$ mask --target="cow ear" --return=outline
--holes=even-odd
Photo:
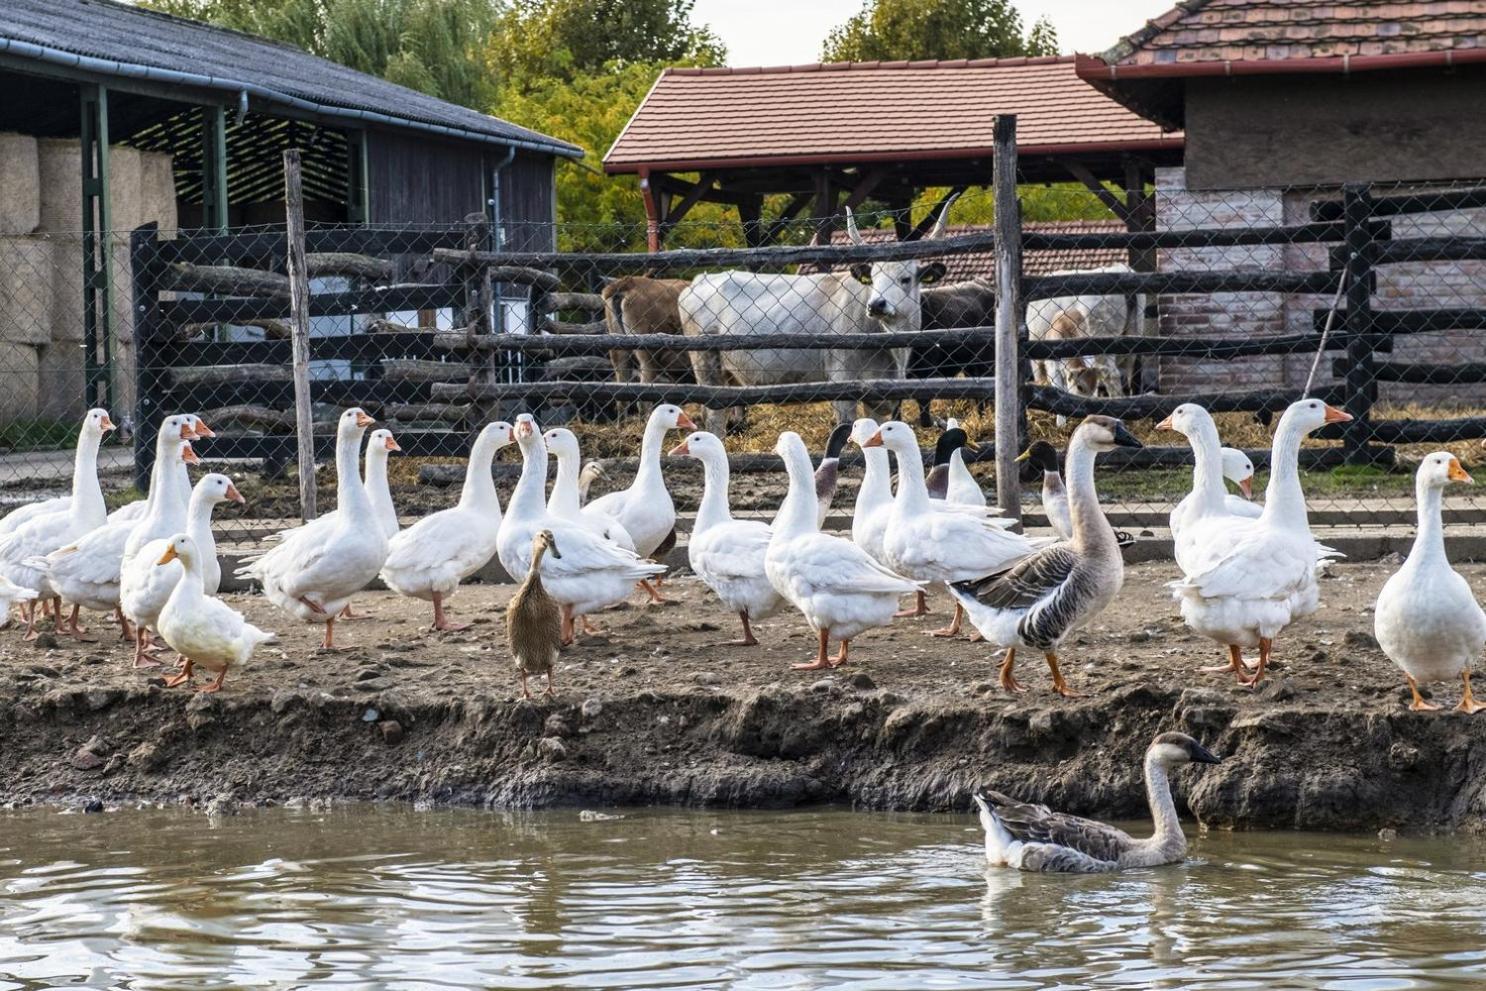
[[[850,272],[853,278],[864,285],[870,285],[872,280],[871,273],[871,265],[864,263],[850,265]]]
[[[937,260],[920,266],[918,273],[918,280],[920,285],[931,285],[943,278],[947,270],[945,264]]]

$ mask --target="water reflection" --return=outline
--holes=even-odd
[[[1397,841],[1276,834],[1218,834],[1194,838],[1192,861],[1180,867],[1097,877],[1042,877],[985,868],[978,827],[970,817],[890,816],[828,811],[783,813],[631,812],[623,820],[583,822],[574,811],[522,815],[362,808],[325,814],[276,810],[220,820],[176,812],[123,812],[95,818],[34,811],[0,816],[0,989],[75,986],[150,988],[329,985],[357,988],[1008,988],[1085,987],[1366,989],[1480,987],[1486,976],[1486,877],[1479,873],[1484,847],[1463,837]]]

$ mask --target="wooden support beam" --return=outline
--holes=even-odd
[[[851,188],[843,205],[843,209],[857,209],[872,193],[888,175],[888,171],[883,168],[873,168],[865,172]]]
[[[1022,275],[1020,205],[1017,198],[1016,115],[998,115],[994,121],[995,276],[996,280],[994,421],[996,434],[996,486],[998,506],[1003,515],[1020,523],[1022,518],[1019,467],[1015,460],[1020,449],[1019,424],[1022,417],[1019,400],[1020,366],[1018,355],[1019,333],[1025,311],[1022,299]]]
[[[762,201],[762,196],[756,195],[748,195],[740,198],[737,207],[740,221],[743,231],[745,243],[748,247],[756,247],[761,246],[764,230],[761,223]]]
[[[812,201],[813,197],[808,193],[801,193],[793,195],[782,209],[778,217],[767,225],[757,247],[765,247],[775,242],[778,238],[790,224]]]
[[[711,192],[716,183],[718,175],[715,171],[703,173],[697,182],[685,194],[682,199],[671,207],[661,224],[661,232],[662,238],[679,223],[693,207]]]
[[[832,233],[836,225],[837,203],[840,190],[832,181],[829,171],[823,169],[815,175],[813,218],[814,231],[811,242],[824,245],[831,243]]]
[[[1130,213],[1125,204],[1118,195],[1103,184],[1083,163],[1070,160],[1060,160],[1063,167],[1095,194],[1106,207],[1118,218],[1128,224]]]
[[[299,489],[302,519],[307,522],[316,518],[316,502],[312,402],[309,379],[309,309],[310,291],[304,244],[305,225],[301,172],[301,154],[299,148],[289,148],[283,152],[284,163],[288,276],[290,284],[293,377]]]

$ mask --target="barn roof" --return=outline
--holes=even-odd
[[[1035,250],[1024,251],[1022,262],[1024,274],[1034,276],[1069,270],[1090,270],[1128,261],[1128,251],[1123,247],[1107,248]],[[934,259],[945,264],[944,282],[961,282],[979,278],[992,278],[996,261],[992,250],[948,254]],[[1113,220],[1030,221],[1023,225],[1026,232],[1033,233],[1125,235],[1128,227],[1121,221]],[[868,244],[890,242],[896,238],[895,232],[889,228],[869,227],[859,231]],[[990,225],[951,225],[946,228],[945,237],[990,233]],[[845,231],[837,230],[832,233],[832,243],[847,244],[850,238]]]
[[[666,68],[604,158],[609,173],[944,159],[959,159],[991,155],[992,119],[999,114],[1017,113],[1019,150],[1022,156],[1064,153],[1180,149],[1182,142],[1078,79],[1073,56],[918,62],[835,63],[765,68]]]
[[[1260,74],[1342,73],[1447,66],[1486,61],[1486,4],[1475,0],[1260,0],[1183,0],[1098,57],[1078,56],[1077,74],[1112,96],[1171,127],[1181,124],[1181,80],[1190,77]]]
[[[363,124],[436,133],[461,140],[517,146],[568,157],[581,157],[583,151],[571,144],[354,70],[281,43],[108,0],[6,0],[0,7],[0,57],[13,64],[33,62],[101,79],[139,80],[246,95],[257,109],[280,108]]]

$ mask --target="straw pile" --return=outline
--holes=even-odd
[[[0,185],[0,234],[28,234],[34,232],[40,224],[39,207],[40,195],[39,162],[36,138],[12,133],[0,133],[0,175],[5,179]]]

